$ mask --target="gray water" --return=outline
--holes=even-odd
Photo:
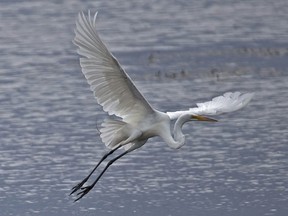
[[[286,216],[288,211],[288,152],[287,113],[288,83],[287,68],[288,4],[286,0],[196,1],[151,0],[145,1],[89,1],[83,0],[39,1],[1,0],[0,5],[0,160],[0,215],[48,215],[68,216],[73,215],[137,215],[182,216],[187,215],[204,216],[277,215]],[[86,9],[99,10],[98,25],[101,36],[151,104],[158,109],[167,111],[187,108],[227,91],[256,92],[255,97],[246,108],[238,112],[220,116],[217,124],[192,123],[185,125],[184,131],[187,135],[187,145],[176,151],[171,149],[158,138],[152,139],[140,149],[121,159],[111,167],[91,192],[79,202],[73,203],[74,197],[69,197],[70,189],[87,175],[95,164],[107,150],[100,140],[96,127],[106,115],[97,104],[81,72],[75,47],[72,43],[74,23],[78,12]]]

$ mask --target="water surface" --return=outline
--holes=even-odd
[[[197,215],[201,216],[228,215],[287,215],[288,198],[287,96],[287,52],[287,2],[282,0],[272,1],[199,1],[192,3],[188,1],[147,1],[143,2],[95,1],[14,1],[0,2],[0,54],[0,160],[1,164],[0,175],[0,207],[3,215],[139,215]],[[106,115],[96,103],[80,70],[76,49],[72,43],[74,23],[78,12],[89,8],[93,11],[99,10],[99,31],[106,42],[152,105],[158,109],[165,111],[187,108],[227,91],[256,92],[255,98],[248,107],[236,113],[220,116],[217,124],[192,123],[185,126],[184,130],[187,135],[187,145],[176,151],[171,149],[158,138],[153,138],[143,147],[120,160],[108,170],[95,189],[78,203],[73,203],[73,197],[69,197],[70,189],[83,178],[106,151],[99,138],[97,126]]]

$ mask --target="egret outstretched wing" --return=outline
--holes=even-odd
[[[114,56],[109,52],[107,48],[101,40],[96,29],[96,20],[97,12],[94,17],[94,18],[90,16],[90,10],[87,17],[83,12],[79,13],[76,25],[74,42],[79,48],[78,53],[83,56],[80,60],[80,64],[83,72],[98,103],[103,106],[103,110],[107,112],[110,115],[115,115],[120,117],[128,123],[130,118],[136,121],[150,112],[154,112],[152,108],[135,86],[130,78],[122,68]]]
[[[169,114],[170,119],[175,119],[179,117],[179,116],[183,114],[188,113],[195,115],[218,115],[224,113],[232,112],[240,109],[247,105],[254,95],[254,93],[248,93],[242,94],[239,92],[226,92],[224,95],[218,96],[209,101],[201,103],[197,103],[197,107],[191,108],[190,109],[185,111],[167,112],[168,116]]]

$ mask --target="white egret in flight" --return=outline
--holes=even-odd
[[[78,52],[81,56],[80,63],[83,73],[92,90],[97,101],[111,117],[107,119],[102,123],[100,131],[102,141],[111,150],[104,155],[87,177],[73,188],[70,195],[78,191],[76,201],[80,199],[88,193],[95,185],[110,165],[123,156],[132,151],[144,145],[149,138],[159,136],[172,148],[177,149],[185,144],[185,137],[181,130],[184,123],[191,121],[206,121],[217,122],[215,120],[202,115],[216,115],[235,111],[245,106],[251,100],[253,93],[242,94],[238,92],[228,92],[221,96],[215,97],[210,101],[202,103],[198,103],[197,107],[189,109],[185,111],[167,112],[162,112],[153,108],[135,86],[133,82],[101,40],[96,29],[96,19],[97,13],[92,17],[89,10],[87,17],[82,11],[79,15],[76,24],[74,44],[78,46]],[[122,147],[126,150],[125,151],[109,161],[103,170],[91,185],[85,186],[84,185],[101,163],[110,155]],[[173,120],[176,120],[174,125],[173,134],[170,128]]]

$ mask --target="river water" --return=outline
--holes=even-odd
[[[272,215],[286,216],[288,211],[288,134],[287,130],[288,84],[287,68],[288,44],[288,4],[286,0],[196,1],[181,0],[115,1],[91,1],[83,0],[39,1],[1,0],[0,5],[0,63],[0,203],[1,215],[25,216],[38,215],[50,216],[91,215],[105,216],[109,215],[208,216]],[[184,109],[228,91],[255,92],[255,97],[246,108],[236,113],[219,116],[216,124],[192,123],[185,125],[184,130],[187,135],[187,145],[176,151],[171,149],[158,138],[153,138],[143,147],[118,161],[107,172],[92,191],[79,202],[73,203],[74,197],[69,197],[70,189],[87,175],[94,165],[107,150],[100,140],[97,127],[105,115],[95,101],[81,72],[76,47],[72,44],[74,23],[78,12],[86,9],[99,10],[98,25],[101,36],[151,104],[162,111]]]

